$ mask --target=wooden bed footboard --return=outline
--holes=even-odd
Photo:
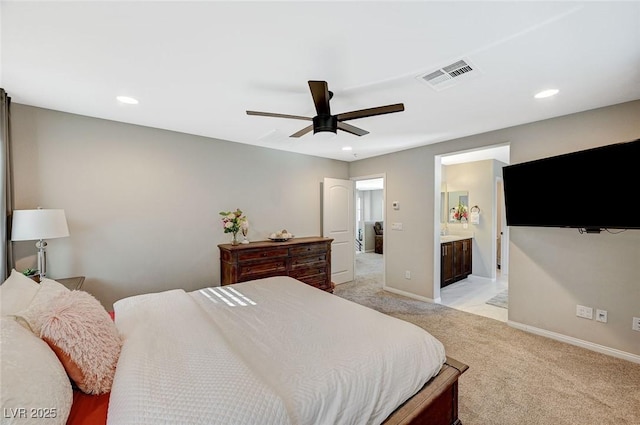
[[[468,369],[468,366],[447,356],[446,361],[438,374],[433,378],[418,392],[392,413],[382,424],[389,425],[415,425],[419,424],[428,425],[461,425],[458,415],[458,379],[461,374]]]

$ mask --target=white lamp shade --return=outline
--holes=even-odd
[[[65,214],[63,209],[35,209],[31,210],[13,210],[12,232],[11,239],[14,241],[21,241],[60,238],[69,236],[68,228]]]

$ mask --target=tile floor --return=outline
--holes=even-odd
[[[447,286],[441,290],[441,304],[456,309],[506,322],[508,318],[508,309],[497,307],[485,303],[490,299],[499,293],[508,288],[508,281],[506,276],[502,276],[498,270],[496,281],[491,281],[487,279],[479,279],[472,276],[460,281]]]

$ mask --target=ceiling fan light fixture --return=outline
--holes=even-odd
[[[325,131],[321,131],[320,132],[316,132],[313,136],[314,140],[321,141],[326,141],[331,140],[337,137],[337,133],[335,132]]]

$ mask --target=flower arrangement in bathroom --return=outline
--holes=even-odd
[[[454,215],[454,219],[460,222],[466,222],[468,218],[468,208],[464,205],[461,203],[459,203],[455,210]]]

